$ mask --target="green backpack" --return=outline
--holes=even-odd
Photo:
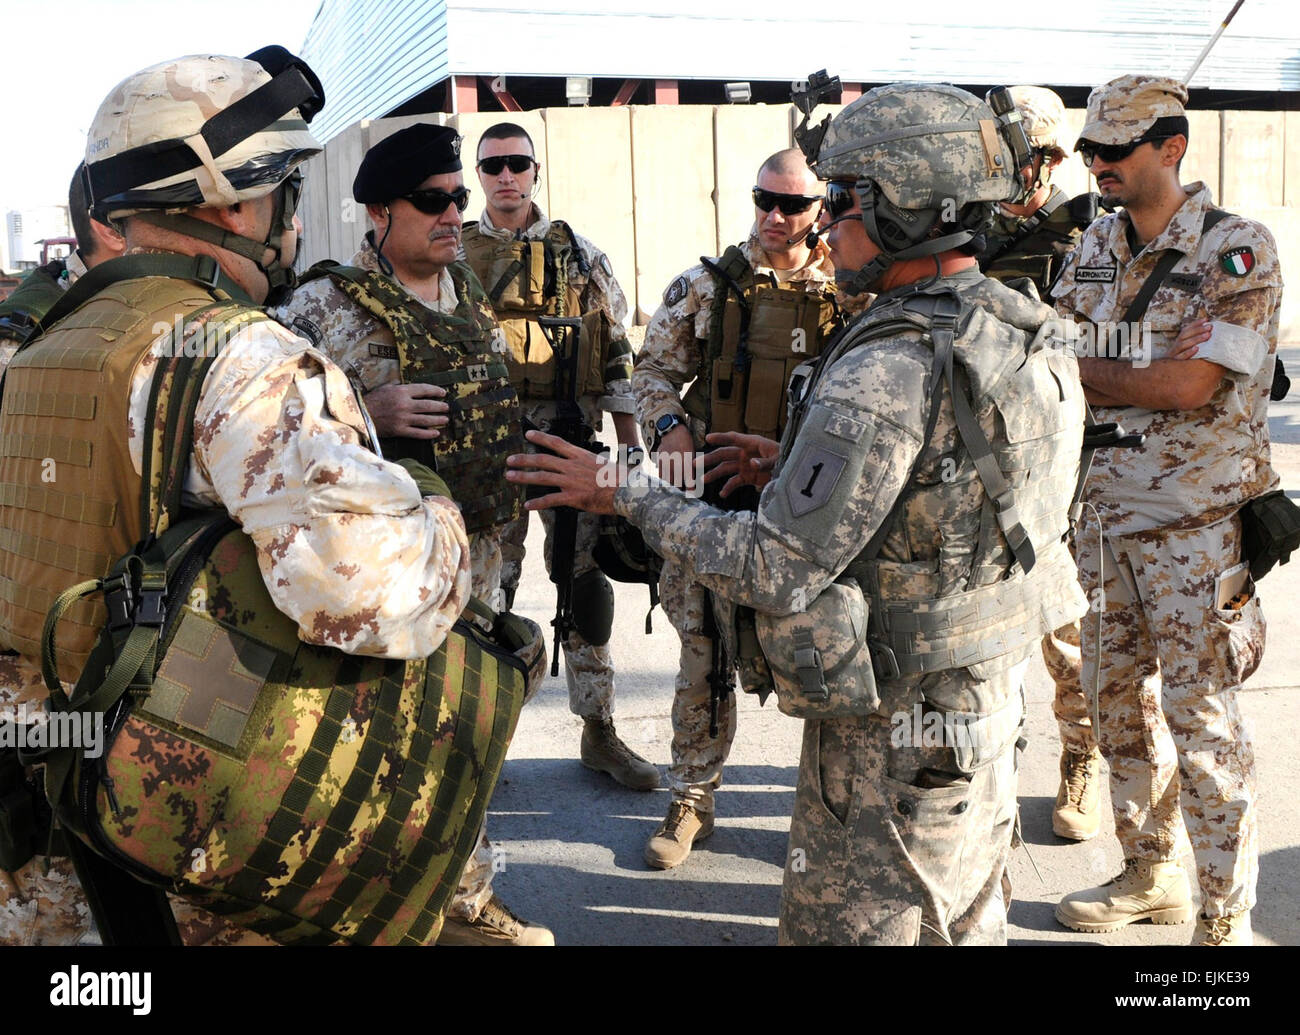
[[[143,527],[152,531],[103,578],[73,586],[56,601],[45,622],[42,662],[53,713],[104,713],[103,753],[93,758],[83,748],[55,748],[47,758],[46,790],[60,821],[99,855],[141,880],[191,898],[197,905],[281,943],[432,944],[475,842],[529,686],[542,675],[546,650],[536,624],[471,604],[491,632],[461,617],[435,655],[415,662],[358,656],[300,641],[296,623],[276,609],[262,580],[253,543],[224,511],[182,512],[180,499],[198,395],[212,358],[179,357],[160,362],[145,429]],[[77,600],[102,591],[110,617],[70,697],[62,692],[56,675],[54,633],[59,617]]]

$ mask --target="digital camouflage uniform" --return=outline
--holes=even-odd
[[[374,389],[401,382],[397,350],[392,332],[381,320],[358,307],[333,280],[323,277],[297,287],[290,301],[276,311],[278,318],[318,341],[318,347],[345,371],[362,396]],[[493,872],[491,844],[483,833],[468,863],[446,915],[474,919],[491,897]],[[469,565],[473,595],[491,604],[498,603],[502,569],[502,525],[469,537]],[[444,269],[440,277],[436,312],[452,313],[458,301],[451,275]],[[372,241],[368,234],[349,264],[373,273],[381,273]],[[416,305],[429,305],[411,294]]]
[[[1225,375],[1208,404],[1194,411],[1095,406],[1097,421],[1115,421],[1147,438],[1139,449],[1098,451],[1084,497],[1098,520],[1084,516],[1077,543],[1081,583],[1100,610],[1083,618],[1083,684],[1098,691],[1099,743],[1108,762],[1116,828],[1126,859],[1176,859],[1185,825],[1195,857],[1204,914],[1216,918],[1252,908],[1257,874],[1256,779],[1251,736],[1243,726],[1235,693],[1261,660],[1266,630],[1258,599],[1244,577],[1236,588],[1251,591],[1246,603],[1226,610],[1220,578],[1241,564],[1239,507],[1278,484],[1270,464],[1267,407],[1277,340],[1282,282],[1275,241],[1264,225],[1233,215],[1202,233],[1203,215],[1213,207],[1208,187],[1194,182],[1165,230],[1133,256],[1126,236],[1128,213],[1107,215],[1089,227],[1053,292],[1061,313],[1100,325],[1118,322],[1164,252],[1175,248],[1182,256],[1147,309],[1151,359],[1164,359],[1183,325],[1195,319],[1211,320],[1212,334],[1195,356],[1224,366]],[[1107,121],[1117,139],[1134,139],[1151,123],[1139,127]]]
[[[707,605],[706,587],[666,556],[660,584],[660,603],[682,642],[672,710],[672,764],[667,777],[675,799],[693,803],[699,812],[713,812],[713,789],[721,782],[722,770],[736,732],[735,695],[729,694],[719,703],[717,737],[710,736],[710,689],[708,680],[712,663],[712,642],[704,634],[704,609]],[[664,415],[677,414],[690,428],[696,450],[705,449],[706,423],[688,416],[681,401],[681,390],[697,377],[705,358],[717,278],[700,263],[671,282],[646,331],[632,377],[638,419],[647,444],[655,441],[655,422]],[[810,290],[835,282],[827,245],[820,243],[802,269],[794,272],[785,285],[806,285]],[[759,276],[773,272],[755,234],[739,247]]]
[[[628,311],[625,295],[614,276],[608,258],[587,238],[574,234],[588,266],[587,281],[582,293],[582,313],[603,310],[621,368],[618,372],[606,371],[605,394],[580,394],[577,401],[588,424],[598,435],[603,427],[602,413],[634,413],[631,384],[625,372],[632,360],[624,326]],[[607,722],[614,714],[614,670],[608,645],[591,645],[575,628],[562,645],[571,713],[588,720]],[[504,528],[501,545],[503,556],[501,586],[506,601],[512,599],[521,579],[529,517],[528,511]],[[598,539],[599,521],[594,515],[578,513],[573,572],[577,577],[598,567],[592,555]],[[557,414],[557,404],[552,400],[520,399],[524,415],[540,427],[547,428]],[[535,205],[531,213],[535,217],[519,239],[544,241],[553,224]],[[543,556],[548,576],[551,569],[553,512],[546,510],[539,512],[545,533]],[[485,210],[476,227],[484,236],[507,240],[515,239],[514,233],[496,228]],[[570,283],[582,277],[575,258],[567,270]]]
[[[265,583],[277,607],[298,623],[301,639],[353,653],[401,658],[432,655],[462,611],[469,594],[469,547],[457,508],[445,498],[422,498],[407,472],[378,458],[371,450],[365,419],[344,373],[304,341],[271,321],[248,326],[230,338],[206,376],[195,416],[193,458],[186,475],[184,501],[189,506],[224,507],[255,543]],[[0,883],[0,941],[73,942],[88,929],[88,913],[66,860],[56,860],[49,879],[41,875],[44,860],[40,856]],[[0,663],[0,709],[42,703],[46,694],[37,659],[11,654]],[[142,467],[142,435],[156,355],[148,355],[132,374],[129,422],[123,429],[137,473]],[[217,934],[217,941],[264,941],[190,906],[177,911],[186,942]],[[362,554],[373,562],[363,567],[351,563]]]
[[[806,721],[781,907],[780,940],[784,943],[990,944],[1005,941],[1006,906],[1001,885],[1015,817],[1015,743],[1021,722],[1025,660],[1036,637],[1028,636],[1014,657],[982,665],[876,682],[882,702],[872,715]],[[916,466],[929,411],[932,352],[916,332],[888,337],[845,350],[859,321],[844,333],[813,389],[807,417],[792,440],[787,435],[773,481],[763,491],[758,513],[723,513],[658,484],[621,488],[614,508],[642,528],[650,545],[704,587],[765,615],[784,615],[817,595],[854,563],[910,483],[918,486],[885,539],[878,564],[895,597],[924,598],[965,590],[975,558],[988,555],[978,533],[986,495],[966,458],[956,479],[941,479],[943,459],[961,455],[949,393],[945,387],[933,436]],[[1039,327],[1054,322],[1053,311],[971,271],[940,279],[935,290],[953,288],[976,309],[957,346],[998,358],[1024,348]],[[981,716],[998,729],[975,765],[959,766],[953,747],[897,744],[890,717],[922,705]],[[804,510],[797,499],[809,474],[802,441],[828,442],[823,426],[841,438],[853,476],[836,480]],[[980,583],[1004,570],[1010,559],[1004,546],[991,567],[981,567]],[[1081,433],[1082,396],[1075,378],[1069,403]],[[1057,355],[1063,388],[1070,392],[1073,359]],[[980,419],[988,434],[996,419],[991,408]],[[1062,497],[1055,516],[1063,527],[1067,502]],[[795,647],[764,645],[787,657]]]

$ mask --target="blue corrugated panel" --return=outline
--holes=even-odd
[[[447,44],[446,3],[434,0],[323,0],[304,43],[304,56],[321,78],[327,101],[326,106],[311,128],[323,142],[358,120],[380,117],[447,76]]]

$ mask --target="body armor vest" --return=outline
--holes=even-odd
[[[162,328],[172,328],[177,313],[190,314],[214,303],[212,291],[188,281],[153,277],[116,282],[15,356],[6,373],[0,423],[0,647],[39,657],[44,615],[67,585],[107,574],[112,564],[142,537],[139,508],[120,502],[139,500],[141,480],[130,459],[124,434],[132,373]],[[104,605],[86,600],[72,609],[60,639],[60,675],[67,683],[76,679],[105,620]]]
[[[566,223],[556,220],[542,239],[502,240],[479,231],[477,221],[466,224],[461,235],[467,262],[480,280],[505,336],[504,360],[521,399],[556,399],[556,365],[552,343],[535,319],[539,316],[582,319],[575,396],[604,393],[610,338],[605,314],[601,311],[582,312],[582,295],[588,282],[589,271],[573,231]]]
[[[137,277],[132,266],[183,266],[183,257],[149,255],[112,260],[124,273],[20,352],[9,369],[0,420],[4,444],[0,563],[6,582],[40,595],[15,602],[6,595],[0,617],[5,643],[41,660],[54,723],[64,713],[104,715],[104,744],[52,747],[46,754],[46,791],[64,826],[136,878],[197,899],[204,907],[281,942],[433,943],[485,815],[533,670],[544,660],[539,629],[511,616],[493,616],[491,635],[461,619],[434,656],[408,661],[356,656],[305,642],[268,594],[253,541],[222,510],[184,511],[180,503],[198,397],[219,343],[266,315],[200,284],[173,276]],[[143,437],[143,476],[134,474],[125,436],[132,375],[155,339],[172,333],[153,378]],[[37,609],[53,598],[48,625]],[[50,459],[56,476],[41,478]]]
[[[818,355],[838,323],[832,284],[805,290],[804,286],[760,283],[743,252],[733,245],[716,263],[704,260],[716,279],[710,318],[709,340],[701,346],[701,365],[697,378],[682,400],[686,413],[706,423],[709,432],[738,431],[778,439],[786,424],[786,392],[794,369]]]
[[[1047,201],[1033,214],[1017,222],[1000,215],[995,218],[994,228],[986,233],[986,249],[978,258],[981,271],[987,276],[1006,283],[1022,277],[1031,280],[1040,298],[1046,299],[1069,253],[1079,242],[1083,231],[1096,216],[1096,195],[1086,194],[1073,199],[1054,187]]]
[[[25,340],[34,332],[36,325],[61,297],[64,293],[59,281],[66,269],[66,260],[58,259],[33,270],[9,296],[0,302],[0,338],[10,338],[20,342]]]
[[[388,327],[395,339],[402,383],[432,383],[446,389],[450,423],[434,441],[390,437],[382,442],[386,458],[411,458],[435,470],[448,485],[471,535],[508,522],[522,513],[523,488],[505,480],[506,456],[524,449],[519,401],[499,352],[493,350],[495,323],[473,275],[459,262],[449,268],[457,294],[458,305],[452,314],[439,314],[414,301],[401,286],[380,274],[330,263],[318,263],[303,278],[303,283],[327,275],[357,305]]]
[[[1027,658],[1042,635],[1077,618],[1087,609],[1065,539],[1081,453],[1084,399],[1072,358],[1061,349],[1064,323],[1036,304],[1012,330],[1016,340],[1011,349],[992,317],[961,299],[950,287],[876,303],[826,356],[792,416],[777,470],[785,462],[821,375],[847,351],[881,339],[908,334],[934,347],[930,424],[906,488],[868,546],[850,563],[841,579],[856,583],[869,603],[867,636],[875,677],[884,680],[986,664],[997,670]],[[953,579],[949,568],[924,570],[920,561],[881,560],[878,551],[903,515],[942,515],[950,511],[951,481],[918,484],[915,474],[923,461],[935,462],[931,437],[943,398],[950,398],[960,442],[952,467],[955,480],[979,478],[985,495],[977,534],[973,539],[939,519],[935,542],[973,541],[963,577]]]

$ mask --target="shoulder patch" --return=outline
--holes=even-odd
[[[1116,273],[1116,266],[1077,266],[1074,272],[1074,278],[1076,282],[1086,283],[1086,282],[1109,283],[1114,281]]]
[[[816,445],[804,451],[798,462],[798,466],[787,474],[785,485],[788,506],[795,517],[801,517],[825,505],[829,500],[848,462],[848,457],[833,452],[821,445]]]
[[[1220,265],[1225,272],[1238,277],[1245,277],[1255,265],[1255,258],[1253,250],[1250,246],[1239,246],[1223,252],[1220,256]]]
[[[599,257],[599,265],[606,276],[612,277],[613,275],[612,267],[608,258],[604,253],[601,253]]]
[[[295,315],[289,325],[289,329],[310,342],[313,347],[318,347],[323,339],[323,335],[318,326],[306,317],[301,315]]]
[[[674,306],[683,300],[688,292],[689,282],[684,274],[675,279],[666,290],[663,297],[664,304],[670,307]]]

